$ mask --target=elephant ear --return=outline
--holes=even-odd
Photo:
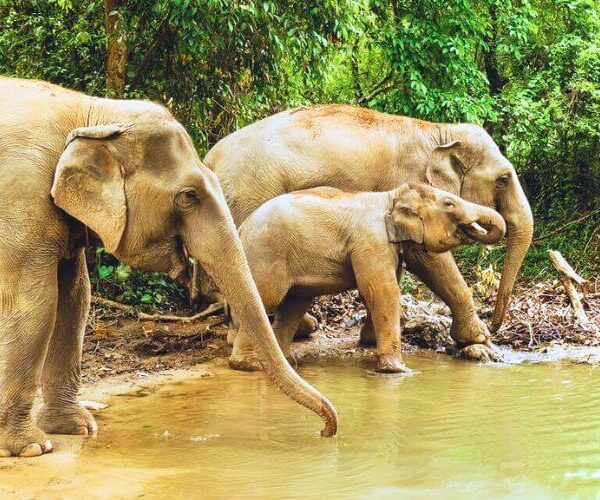
[[[419,244],[423,243],[424,239],[424,229],[422,219],[414,209],[406,204],[400,199],[395,199],[393,206],[392,211],[385,216],[385,220],[388,239],[391,242],[397,243],[405,241],[413,241]]]
[[[430,161],[426,171],[426,178],[430,185],[457,195],[460,194],[463,179],[468,169],[464,160],[463,162],[461,151],[462,141],[453,141],[448,143],[438,146],[432,151]]]
[[[69,134],[65,148],[59,159],[54,178],[51,194],[57,206],[98,234],[108,252],[114,252],[118,247],[126,226],[126,202],[124,186],[124,171],[110,151],[106,142],[125,131],[122,127],[115,125],[78,128]]]

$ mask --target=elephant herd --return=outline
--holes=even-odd
[[[306,312],[313,297],[357,287],[369,310],[360,341],[377,345],[377,370],[387,372],[408,371],[400,354],[399,274],[404,265],[449,306],[453,316],[451,335],[458,345],[489,345],[490,333],[476,313],[472,295],[448,250],[472,242],[495,243],[507,234],[506,253],[491,330],[500,328],[515,280],[532,238],[532,213],[514,169],[482,127],[470,124],[436,124],[345,105],[325,105],[284,111],[246,127],[219,141],[201,161],[187,132],[164,106],[145,101],[96,98],[44,82],[0,77],[0,448],[0,457],[41,455],[53,449],[47,434],[94,434],[98,430],[93,416],[78,403],[83,336],[90,304],[90,287],[84,252],[87,245],[100,245],[122,261],[139,269],[164,273],[189,286],[195,295],[212,287],[230,304],[233,318],[231,367],[246,370],[256,369],[260,362],[274,383],[287,395],[324,419],[323,437],[336,434],[339,419],[333,405],[293,370],[287,360],[294,334],[312,321]],[[39,387],[44,401],[35,421],[31,411]],[[190,273],[189,257],[193,258],[196,268]],[[275,314],[273,326],[266,312]]]

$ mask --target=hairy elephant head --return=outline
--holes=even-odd
[[[392,208],[386,216],[386,226],[389,240],[395,242],[412,241],[422,245],[426,250],[434,252],[446,252],[462,244],[477,241],[489,244],[498,242],[504,236],[506,228],[503,218],[492,209],[469,202],[447,192],[420,184],[405,184],[392,192],[393,200]]]
[[[427,178],[433,186],[450,192],[472,202],[496,209],[504,218],[507,228],[507,236],[506,253],[491,330],[497,331],[502,324],[508,303],[516,278],[531,242],[533,231],[533,218],[530,206],[513,166],[501,152],[496,144],[483,128],[470,124],[440,125],[439,136],[434,140],[439,144],[432,152],[427,172]]]
[[[193,257],[207,270],[238,315],[239,321],[246,324],[266,368],[276,384],[294,399],[322,416],[326,422],[325,435],[336,434],[337,415],[331,404],[314,389],[303,381],[289,365],[280,351],[250,272],[240,240],[216,176],[200,161],[191,139],[182,126],[164,109],[163,116],[141,119],[125,124],[103,125],[76,129],[70,134],[57,166],[51,193],[56,204],[99,236],[107,250],[123,261],[143,270],[168,273],[172,278],[188,279],[188,257]]]

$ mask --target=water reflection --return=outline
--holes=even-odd
[[[600,384],[592,366],[579,364],[524,364],[497,366],[482,366],[432,354],[407,357],[411,367],[421,373],[412,377],[389,378],[371,377],[359,362],[301,366],[300,373],[331,398],[340,412],[340,435],[332,440],[318,437],[319,420],[284,397],[260,375],[222,371],[216,377],[167,386],[146,397],[114,397],[110,409],[102,414],[100,438],[86,443],[81,455],[63,467],[57,459],[13,471],[0,469],[0,483],[18,491],[17,471],[24,479],[23,471],[33,471],[45,493],[165,497],[188,495],[211,497],[297,497],[301,496],[356,497],[462,497],[466,495],[562,497],[566,494],[595,495],[600,487]]]

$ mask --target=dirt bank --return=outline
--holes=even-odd
[[[93,309],[84,344],[83,373],[84,383],[93,383],[103,378],[119,375],[137,380],[150,374],[170,369],[184,368],[211,361],[224,365],[231,349],[226,344],[226,325],[207,326],[202,322],[187,324],[136,320],[101,309]],[[559,283],[547,283],[517,290],[505,324],[494,336],[495,343],[520,350],[537,350],[548,344],[575,344],[587,346],[600,345],[600,281],[585,285],[585,308],[593,326],[584,328],[576,324],[567,299]],[[356,291],[318,300],[310,311],[319,319],[320,327],[310,340],[295,343],[296,361],[328,357],[372,357],[372,350],[358,347],[357,340],[366,311]],[[415,297],[408,295],[403,296],[403,332],[404,350],[426,348],[444,352],[452,349],[453,343],[448,334],[451,321],[448,309],[425,291]],[[479,302],[480,315],[485,319],[491,318],[493,300]]]

